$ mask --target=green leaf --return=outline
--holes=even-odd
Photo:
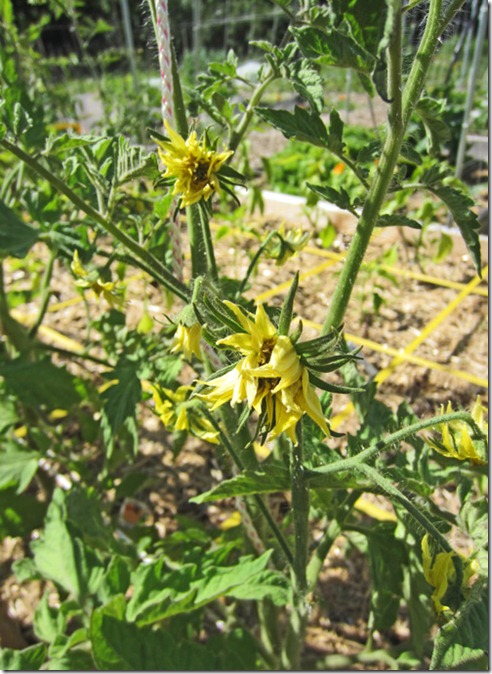
[[[93,671],[96,669],[94,661],[90,653],[81,649],[75,649],[69,651],[62,656],[51,659],[44,665],[43,669],[51,671]]]
[[[33,228],[25,224],[12,209],[9,208],[4,202],[0,200],[0,256],[4,256],[11,255],[18,258],[23,258],[38,239],[38,232]]]
[[[4,377],[8,388],[13,393],[26,405],[51,409],[60,408],[66,410],[80,402],[80,394],[76,387],[77,379],[70,374],[65,368],[56,366],[50,360],[44,360],[33,362],[20,357],[0,364],[0,376]]]
[[[76,484],[68,493],[66,497],[66,517],[69,522],[77,527],[77,532],[84,541],[93,547],[99,548],[106,551],[112,544],[112,529],[104,523],[101,508],[100,496],[92,489],[84,489]]]
[[[127,618],[141,625],[157,622],[171,616],[197,609],[222,596],[228,596],[235,588],[249,583],[250,579],[264,570],[271,555],[271,549],[256,559],[249,556],[240,558],[237,564],[232,566],[219,566],[216,561],[203,571],[199,570],[195,564],[186,564],[170,573],[161,560],[153,564],[139,567],[132,576],[133,594],[127,609]],[[209,557],[202,558],[202,567]]]
[[[320,63],[327,65],[345,68],[351,68],[364,73],[370,74],[375,64],[376,60],[358,41],[354,36],[349,22],[344,19],[336,29],[331,26],[321,29],[317,27],[307,26],[299,28],[292,28],[291,31],[295,38],[303,55]]]
[[[448,255],[452,252],[453,246],[453,241],[451,237],[447,234],[445,232],[441,232],[438,249],[436,253],[433,257],[433,262],[439,263],[445,260]]]
[[[196,574],[196,566],[192,564],[186,564],[171,572],[167,570],[162,559],[154,563],[145,566],[141,565],[131,576],[131,584],[133,588],[133,593],[127,608],[127,618],[132,622],[138,620],[139,624],[148,624],[162,619],[171,615],[178,614],[190,609],[196,592],[190,585]]]
[[[432,98],[424,97],[419,100],[414,110],[415,114],[419,116],[424,125],[428,139],[429,145],[429,151],[433,154],[438,154],[443,143],[451,138],[451,131],[447,124],[442,120],[445,101],[438,101]]]
[[[430,188],[446,205],[449,209],[455,222],[458,226],[469,251],[475,266],[477,273],[481,276],[481,250],[479,236],[480,223],[475,213],[470,208],[475,205],[473,200],[462,192],[448,186],[442,186],[437,188],[433,187]]]
[[[286,606],[290,599],[291,592],[288,580],[281,572],[266,570],[249,579],[248,582],[233,589],[228,592],[228,596],[241,600],[256,601],[261,601],[265,599],[269,599],[277,606]]]
[[[89,593],[95,590],[102,578],[102,566],[85,547],[82,541],[69,530],[66,521],[66,514],[65,495],[60,489],[56,489],[48,509],[44,531],[41,538],[31,543],[35,564],[42,576],[58,584],[75,598],[79,602]]]
[[[489,640],[488,625],[489,621],[488,600],[488,585],[484,582],[477,582],[473,587],[469,597],[464,606],[449,623],[441,627],[434,641],[434,648],[431,659],[430,670],[450,671],[477,670],[485,671],[488,667],[488,656]]]
[[[47,649],[44,644],[37,644],[21,650],[17,650],[6,648],[0,648],[0,668],[3,670],[38,671],[45,660]]]
[[[402,215],[396,214],[388,214],[386,215],[382,215],[378,218],[376,226],[379,227],[400,226],[416,229],[421,229],[422,225],[418,221],[414,220]]]
[[[0,540],[6,536],[21,537],[28,536],[33,530],[39,528],[42,524],[46,509],[46,505],[36,499],[35,495],[29,494],[16,494],[14,489],[5,489],[0,492]]]
[[[148,671],[163,671],[187,669],[187,665],[191,664],[189,656],[180,648],[174,636],[162,629],[154,630],[148,627],[139,627],[133,623],[129,623],[124,620],[125,599],[122,595],[118,595],[107,605],[97,609],[92,613],[91,622],[91,636],[94,659],[98,670]],[[193,645],[189,643],[190,651],[194,651]]]
[[[371,527],[370,533],[367,537],[369,558],[371,569],[372,588],[371,595],[371,610],[374,630],[386,630],[391,628],[397,617],[402,594],[403,572],[402,568],[406,558],[405,548],[403,542],[394,539],[394,523],[379,523]],[[388,557],[388,541],[391,541],[391,555]]]
[[[30,451],[24,449],[17,443],[11,442],[5,444],[0,450],[0,490],[6,487],[17,486],[16,493],[20,495],[27,487],[36,473],[40,456],[39,453]]]
[[[343,210],[353,211],[353,209],[349,195],[343,187],[338,191],[328,186],[324,186],[306,183],[306,186],[319,196],[330,203],[334,204]]]
[[[197,591],[193,604],[195,608],[202,606],[222,596],[228,596],[230,591],[238,587],[249,583],[252,577],[264,570],[268,563],[273,550],[269,550],[257,558],[247,556],[241,557],[236,565],[225,567],[215,566],[207,570],[204,578],[195,580],[192,585]]]
[[[309,103],[313,112],[320,114],[323,108],[323,81],[317,69],[315,69],[310,61],[306,59],[300,59],[292,64],[289,80],[292,85],[299,95],[306,99]]]
[[[263,472],[247,470],[229,480],[225,480],[215,487],[210,490],[190,499],[190,502],[197,503],[201,503],[226,498],[233,496],[240,496],[265,493],[274,493],[290,489],[290,482],[289,471],[284,467],[280,465],[273,466],[268,466],[267,472]]]
[[[59,635],[63,633],[65,626],[65,622],[63,618],[63,614],[56,608],[50,606],[48,601],[49,593],[45,592],[35,609],[33,621],[34,632],[39,639],[48,643],[54,642],[55,638]]]
[[[329,149],[333,152],[338,155],[342,154],[344,146],[343,139],[343,134],[344,124],[335,108],[333,108],[330,113],[328,144]]]
[[[104,374],[105,378],[112,380],[116,379],[117,383],[109,387],[102,395],[104,402],[104,406],[103,411],[113,434],[116,434],[126,419],[135,415],[136,405],[140,400],[142,391],[140,381],[137,375],[139,368],[139,362],[122,357],[113,371]]]
[[[131,560],[115,554],[111,559],[105,572],[103,580],[98,592],[99,599],[104,602],[108,601],[114,596],[118,594],[123,594],[127,591],[130,584],[130,576]]]
[[[294,138],[301,141],[307,142],[320,147],[327,147],[329,142],[327,130],[320,116],[315,113],[310,113],[302,108],[296,106],[294,113],[283,110],[274,110],[267,108],[254,108],[259,117],[274,127],[281,131],[286,138]]]

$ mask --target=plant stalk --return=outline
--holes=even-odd
[[[322,475],[330,475],[338,472],[351,470],[370,460],[387,448],[402,441],[418,432],[427,428],[455,421],[463,421],[469,425],[475,433],[482,434],[480,429],[477,426],[470,413],[466,412],[454,412],[448,414],[436,416],[429,419],[423,420],[399,430],[389,436],[372,447],[363,450],[354,456],[336,461],[321,467],[306,471],[306,479],[310,481],[318,478]]]
[[[273,80],[278,79],[278,75],[271,69],[263,81],[257,85],[251,96],[250,101],[237,127],[230,135],[228,146],[234,153],[236,151],[250,123],[254,113],[254,107],[259,104],[264,92]]]
[[[214,282],[218,282],[218,274],[214,251],[214,249],[210,227],[209,220],[205,211],[205,207],[200,204],[198,208],[199,212],[201,229],[201,238],[203,241],[205,249],[207,265],[207,270],[211,278]]]
[[[402,38],[401,0],[394,0],[395,16],[394,29],[388,49],[388,91],[391,102],[388,124],[388,134],[383,147],[381,159],[378,171],[371,185],[344,265],[341,272],[321,334],[327,334],[331,328],[341,325],[362,263],[395,169],[409,119],[420,97],[423,86],[443,25],[441,18],[441,10],[442,0],[431,0],[429,14],[424,33],[405,87],[402,94],[401,42]]]
[[[303,463],[303,441],[302,418],[297,427],[298,444],[293,447],[291,457],[291,478],[292,509],[294,524],[294,546],[293,589],[291,612],[288,637],[286,641],[285,650],[286,663],[290,670],[299,670],[302,649],[309,611],[307,599],[308,586],[306,573],[308,557],[309,533],[309,519],[310,499],[309,488],[305,478]]]

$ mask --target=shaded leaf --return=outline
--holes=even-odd
[[[122,357],[113,371],[105,373],[104,376],[110,380],[117,380],[116,383],[108,387],[102,395],[104,402],[104,413],[113,434],[116,434],[126,419],[135,415],[136,405],[140,400],[142,391],[140,381],[137,375],[139,367],[139,363]]]
[[[46,505],[38,501],[34,495],[25,493],[21,494],[16,494],[14,489],[5,489],[0,492],[0,539],[7,536],[22,537],[29,535],[34,529],[39,528],[42,524],[46,509]]]
[[[16,493],[20,494],[26,489],[37,471],[40,456],[38,452],[27,451],[17,444],[18,443],[7,443],[0,449],[0,489],[12,486],[17,486]]]
[[[16,213],[0,200],[0,256],[11,255],[18,258],[23,258],[38,239],[38,231],[27,225],[18,217]]]
[[[4,377],[8,387],[24,404],[37,407],[69,409],[80,401],[80,394],[76,385],[78,381],[65,368],[56,366],[51,361],[47,360],[32,362],[20,357],[0,364],[0,376]]]

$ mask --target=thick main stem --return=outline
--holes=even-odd
[[[443,24],[440,17],[442,0],[431,0],[429,14],[424,34],[402,95],[401,66],[401,0],[395,0],[395,18],[393,34],[388,50],[388,91],[391,102],[387,136],[383,149],[378,171],[370,187],[361,216],[337,284],[327,316],[322,329],[322,334],[327,334],[332,327],[338,327],[342,322],[363,260],[394,172],[409,119],[420,96],[424,82]]]
[[[293,578],[293,594],[288,637],[286,645],[286,664],[290,670],[299,670],[301,653],[308,616],[307,592],[308,588],[306,572],[308,559],[310,494],[308,485],[305,478],[305,470],[302,463],[303,459],[303,442],[302,419],[297,428],[298,443],[293,448],[291,458],[291,480],[292,508],[294,524],[294,555]]]

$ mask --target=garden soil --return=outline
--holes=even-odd
[[[433,262],[442,232],[427,230],[419,241],[418,231],[389,229],[378,230],[370,244],[367,264],[358,281],[344,325],[348,334],[367,341],[361,353],[365,370],[372,375],[390,370],[379,388],[379,397],[396,409],[402,400],[410,404],[418,416],[431,416],[449,401],[468,408],[479,393],[488,406],[487,390],[480,382],[488,377],[488,309],[485,280],[457,303],[461,291],[475,276],[470,257],[460,238],[452,235],[453,249],[441,263]],[[307,248],[280,268],[268,260],[260,261],[247,294],[252,299],[271,293],[264,301],[280,307],[286,288],[296,271],[308,275],[301,281],[295,307],[298,317],[322,324],[342,264],[326,254],[345,254],[355,227],[351,218],[341,213],[311,215],[267,203],[264,215],[243,215],[236,221],[217,220],[214,231],[221,234],[217,252],[220,269],[230,277],[241,278],[258,246],[258,239],[285,221],[286,228],[302,226],[312,234]],[[191,438],[175,459],[170,437],[149,408],[141,406],[141,443],[135,466],[119,468],[117,482],[136,469],[149,477],[137,495],[161,537],[178,528],[177,515],[198,517],[206,526],[219,527],[236,511],[232,500],[197,506],[189,503],[189,498],[212,487],[224,476],[211,447]],[[379,670],[390,669],[384,662],[346,664],[364,649],[369,636],[370,571],[364,557],[342,536],[335,543],[325,563],[317,592],[317,604],[311,615],[306,644],[306,662],[311,664],[335,653],[349,657],[342,669]],[[35,642],[32,628],[33,612],[46,587],[37,581],[19,584],[11,573],[11,562],[27,553],[28,541],[7,538],[0,546],[0,645],[19,649]],[[51,308],[63,307],[47,314],[46,325],[77,342],[83,341],[86,328],[86,313],[69,272],[58,264]],[[130,282],[126,296],[127,323],[134,328],[144,312],[143,296],[149,297],[147,308],[154,320],[156,330],[179,311],[179,305],[169,306],[166,297],[143,279]],[[403,609],[394,629],[373,635],[373,648],[399,646],[408,636],[408,623]],[[339,420],[337,431],[352,432],[359,424],[354,414],[347,414],[347,398],[334,395],[333,416]],[[322,247],[320,233],[330,219],[337,232],[329,252]],[[386,273],[383,268],[390,249],[394,249],[396,271],[405,270],[416,276]],[[121,505],[112,490],[102,508],[117,519]],[[443,491],[436,496],[439,504],[451,510],[457,506],[452,490]],[[279,520],[289,511],[289,493],[275,496]],[[30,283],[20,270],[11,269],[9,281],[18,289]],[[27,320],[36,313],[34,304],[17,307],[17,317]],[[430,330],[428,326],[454,301],[454,309]],[[391,504],[378,497],[376,504],[381,511],[391,513]],[[308,323],[302,339],[313,337],[317,331]],[[53,333],[40,333],[41,340],[57,342]],[[487,240],[482,238],[483,263],[487,263]],[[373,308],[375,291],[382,301],[376,314]],[[330,439],[327,444],[336,452],[340,440]],[[432,283],[432,277],[443,280],[454,288]],[[33,253],[42,263],[44,251],[38,247]],[[192,370],[183,371],[183,381],[193,379]],[[362,511],[364,522],[377,521]],[[395,366],[395,351],[404,357]],[[94,365],[94,374],[99,377],[102,369]],[[61,471],[60,466],[52,465],[52,471]],[[394,351],[385,353],[385,344]],[[217,628],[211,621],[209,632]],[[309,273],[324,264],[316,273]]]

